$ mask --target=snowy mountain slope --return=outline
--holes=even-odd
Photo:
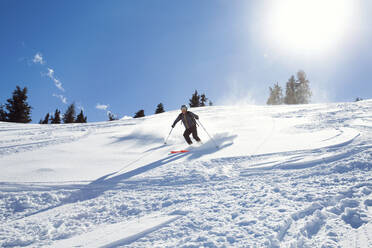
[[[112,234],[96,246],[165,247],[248,247],[372,247],[372,100],[355,103],[319,104],[296,106],[272,106],[206,107],[191,110],[199,115],[203,125],[219,145],[217,150],[202,128],[198,129],[204,145],[188,147],[182,137],[183,128],[178,123],[166,146],[162,143],[179,111],[174,111],[138,119],[127,119],[111,122],[67,125],[28,125],[0,123],[0,220],[0,245],[4,247],[28,246],[32,247],[49,246],[54,247],[63,244],[90,247],[100,235]],[[172,149],[191,149],[191,153],[169,155]]]

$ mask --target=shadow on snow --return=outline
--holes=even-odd
[[[232,145],[234,140],[238,135],[228,135],[226,132],[221,134],[217,134],[214,138],[217,143],[222,145],[217,149],[212,141],[209,141],[202,145],[198,148],[189,153],[180,153],[172,154],[153,162],[127,172],[121,173],[118,171],[103,176],[80,188],[69,196],[62,200],[60,204],[43,209],[33,213],[27,214],[23,217],[26,217],[50,210],[57,207],[64,206],[62,205],[93,199],[98,197],[106,191],[113,189],[121,182],[133,177],[178,160],[182,158],[186,158],[189,160],[194,160],[199,158],[206,154],[214,153],[220,150],[228,147]],[[163,148],[166,145],[161,145],[145,151],[145,153]]]

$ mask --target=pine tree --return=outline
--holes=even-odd
[[[51,117],[51,124],[61,124],[61,120],[60,116],[61,112],[57,109],[56,110],[54,116]]]
[[[138,110],[140,111],[136,112],[134,118],[138,118],[145,117],[144,110]]]
[[[282,104],[283,104],[283,92],[281,86],[280,87],[278,83],[274,86],[275,98],[275,102],[277,105]]]
[[[88,117],[84,116],[83,111],[82,109],[81,111],[78,115],[75,121],[75,123],[87,123],[87,118]]]
[[[16,85],[16,89],[13,93],[13,97],[7,100],[6,108],[8,111],[7,116],[7,120],[10,122],[24,123],[28,123],[32,121],[30,117],[31,110],[31,106],[28,105],[27,100],[27,86],[23,89]]]
[[[7,114],[4,110],[4,106],[2,105],[0,105],[0,121],[6,122],[7,120]]]
[[[296,85],[295,76],[294,78],[293,74],[286,84],[286,95],[284,99],[284,103],[287,104],[295,104],[297,103],[296,98]]]
[[[200,96],[200,106],[202,107],[206,106],[206,102],[208,101],[208,97],[207,99],[204,93]]]
[[[73,102],[68,108],[65,113],[63,117],[63,121],[65,124],[70,123],[74,123],[75,121],[75,117],[76,113],[75,109],[75,105]]]
[[[283,103],[283,98],[282,89],[277,82],[274,86],[274,88],[269,87],[270,93],[269,99],[267,100],[267,104],[270,105],[278,105]]]
[[[109,121],[113,121],[118,119],[117,118],[112,112],[108,112],[108,115]]]
[[[194,94],[193,94],[191,99],[189,99],[189,101],[190,103],[189,102],[190,107],[199,107],[200,105],[200,96],[198,94],[197,90],[195,90]]]
[[[273,105],[274,103],[275,95],[274,91],[272,87],[269,87],[270,95],[266,103],[268,105]]]
[[[39,120],[42,122],[39,124],[48,124],[49,123],[50,115],[51,114],[47,113],[44,119],[45,120]]]
[[[308,79],[307,81],[306,74],[304,71],[300,70],[297,74],[296,94],[296,103],[299,104],[308,104],[312,95],[312,93],[309,86],[309,81]]]
[[[162,103],[159,103],[157,106],[157,108],[155,112],[155,114],[157,114],[165,112],[164,109],[164,107]]]
[[[209,106],[213,106],[213,102],[211,101],[209,101]]]

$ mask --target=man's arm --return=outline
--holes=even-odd
[[[200,119],[198,118],[200,117],[192,112],[190,112],[192,116],[196,119]]]
[[[179,115],[178,116],[174,122],[172,126],[173,129],[177,123],[181,120],[181,114]]]

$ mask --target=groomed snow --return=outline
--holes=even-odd
[[[295,106],[217,106],[192,109],[200,118],[201,123],[218,144],[218,150],[200,125],[198,129],[203,145],[186,146],[182,136],[183,127],[178,123],[165,146],[164,141],[179,110],[137,119],[126,118],[111,122],[65,125],[48,125],[0,123],[0,246],[7,247],[245,247],[372,247],[372,100],[354,103],[315,104]],[[190,153],[168,154],[171,150],[189,149]]]

